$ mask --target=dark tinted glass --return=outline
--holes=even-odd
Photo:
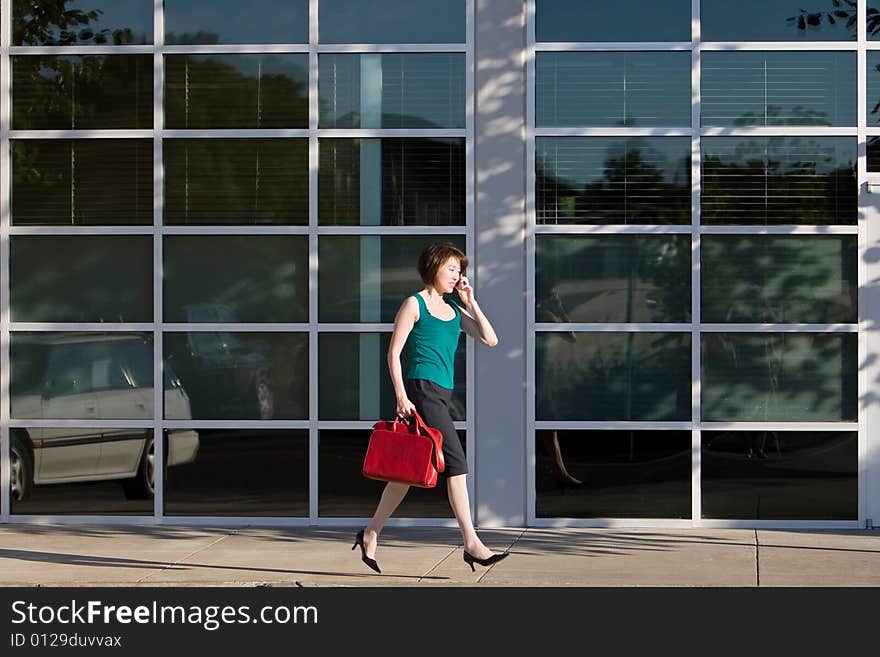
[[[880,39],[880,0],[867,0],[867,35],[869,40],[875,40]],[[847,4],[854,2],[854,0],[846,0]]]
[[[536,141],[536,202],[537,224],[685,224],[691,222],[691,142],[689,138],[669,137],[644,137],[622,138],[600,137],[538,137]]]
[[[772,224],[855,224],[857,219],[857,185],[855,175],[857,148],[856,138],[820,137],[703,137],[701,141],[703,154],[702,207],[702,223],[759,225]]]
[[[308,225],[308,144],[306,139],[165,139],[164,143],[165,173],[165,223],[170,225],[189,224],[245,225],[250,224],[279,224]]]
[[[11,221],[15,225],[153,225],[153,142],[147,139],[94,139],[90,140],[15,140],[11,142],[12,176]]]
[[[31,130],[54,129],[152,129],[153,109],[153,60],[151,55],[115,55],[73,55],[16,56],[11,58],[12,80],[12,129]]]
[[[867,56],[867,126],[873,126],[880,125],[880,52],[872,50],[868,50]]]
[[[536,336],[536,419],[583,421],[630,420],[676,421],[689,420],[691,416],[691,362],[689,333],[538,332]]]
[[[319,175],[319,224],[330,225],[464,225],[466,213],[466,171],[464,139],[391,138],[387,139],[321,139]]]
[[[858,515],[858,434],[854,432],[800,432],[778,431],[752,432],[727,431],[723,432],[706,431],[702,435],[702,508],[704,518],[763,520],[856,520]]]
[[[390,341],[390,333],[321,333],[319,339],[319,419],[324,420],[366,420],[375,421],[380,418],[393,418],[396,411],[396,399],[388,371],[386,358]],[[466,363],[465,334],[462,332],[455,358],[455,387],[449,409],[454,421],[466,421]],[[401,356],[402,371],[405,377],[411,363],[411,354],[408,342]]]
[[[153,15],[154,3],[150,0],[63,0],[12,0],[12,45],[56,46],[79,45],[118,45],[145,44],[153,42]]]
[[[465,43],[466,0],[447,0],[440,2],[433,0],[320,0],[319,5],[319,19],[320,41],[325,43]]]
[[[854,334],[784,333],[771,334],[705,333],[702,337],[702,416],[705,421],[778,421],[782,422],[827,421],[855,421],[857,417],[858,336]]]
[[[857,321],[858,261],[857,236],[761,236],[703,235],[702,240],[702,321],[711,323],[720,322],[777,323],[853,323]]]
[[[733,2],[727,0],[701,0],[700,10],[702,37],[705,41],[823,41],[831,40],[854,41],[857,36],[856,0],[828,0],[805,2],[797,0],[740,0]]]
[[[33,236],[15,235],[10,239],[10,286],[11,320],[18,322],[151,322],[153,315],[153,240],[151,236]]]
[[[11,455],[10,507],[13,514],[90,515],[153,515],[153,478],[149,463],[155,454],[152,429],[54,427],[33,428],[11,428],[10,433]]]
[[[536,322],[690,322],[691,235],[552,236],[539,235],[536,239]]]
[[[222,44],[307,43],[309,38],[308,0],[253,0],[243,3],[239,0],[165,0],[165,44]]]
[[[152,333],[12,333],[10,350],[11,366],[10,376],[11,414],[13,418],[98,420],[103,419],[131,419],[144,420],[153,418],[153,352]]]
[[[691,41],[691,0],[667,0],[661,3],[654,0],[619,0],[615,2],[596,2],[586,3],[581,0],[535,0],[536,41],[541,42],[578,42]]]
[[[309,443],[307,430],[200,429],[177,432],[169,438],[169,455],[171,459],[191,453],[194,445],[197,449],[192,459],[176,463],[170,460],[165,475],[165,513],[169,515],[277,517],[307,517],[309,513]]]
[[[370,434],[369,430],[350,430],[336,431],[322,430],[319,434],[319,515],[325,517],[371,517],[375,509],[386,483],[365,478],[361,472]],[[442,481],[435,489],[412,487],[393,515],[400,518],[429,517],[450,518],[452,514]],[[458,431],[463,444],[466,449],[465,431]]]
[[[880,137],[868,137],[867,142],[867,170],[870,172],[880,172]]]
[[[536,56],[536,124],[541,127],[592,126],[691,126],[691,53],[683,52],[539,52]]]
[[[167,128],[308,128],[308,54],[238,54],[212,55],[165,55],[165,120]]]
[[[465,53],[340,54],[323,54],[319,56],[320,128],[465,128]]]
[[[164,320],[168,322],[308,322],[308,244],[306,236],[166,236],[164,242]]]
[[[691,433],[684,431],[572,431],[538,430],[535,434],[535,453],[536,517],[598,518],[603,517],[654,518],[691,518]]]
[[[263,333],[216,331],[191,331],[184,333],[168,333],[164,335],[165,363],[175,374],[189,400],[190,409],[170,405],[166,392],[165,419],[191,419],[184,416],[188,411],[194,419],[216,420],[221,419],[301,420],[308,418],[308,333]]]
[[[804,125],[823,126],[854,126],[856,122],[856,52],[706,52],[701,55],[702,74],[701,99],[702,125],[727,127]]]
[[[448,241],[465,251],[465,237],[461,235],[420,235],[416,236],[320,236],[319,241],[319,322],[392,322],[404,299],[425,287],[417,271],[418,254],[428,245],[435,242]]]

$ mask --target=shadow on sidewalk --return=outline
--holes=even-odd
[[[292,575],[312,575],[369,578],[374,576],[369,573],[359,573],[336,571],[303,570],[252,566],[233,566],[213,564],[189,563],[175,563],[159,561],[60,553],[4,549],[0,548],[0,559],[4,558],[25,561],[95,567],[185,571],[201,568],[213,570],[269,573]],[[419,575],[402,575],[394,574],[395,578],[422,580],[448,580],[448,577],[442,577]]]

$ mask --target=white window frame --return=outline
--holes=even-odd
[[[322,421],[318,419],[318,335],[327,332],[391,332],[392,323],[318,323],[318,237],[325,235],[463,235],[468,252],[474,249],[474,0],[466,0],[466,43],[444,44],[318,44],[318,0],[309,0],[309,43],[290,44],[164,45],[164,0],[153,0],[153,44],[120,46],[11,46],[11,3],[5,3],[0,28],[0,95],[3,105],[0,115],[0,168],[5,174],[0,179],[0,388],[5,392],[0,403],[0,523],[24,523],[222,526],[272,525],[277,526],[360,526],[365,518],[320,517],[318,513],[318,436],[322,429],[369,430],[373,421]],[[165,420],[162,415],[163,394],[154,393],[153,421],[83,420],[16,420],[9,415],[10,333],[20,331],[152,331],[154,343],[154,381],[162,381],[163,333],[177,331],[216,331],[307,332],[309,341],[309,418],[295,421],[225,421]],[[164,515],[164,471],[156,467],[153,515],[11,515],[9,493],[9,427],[125,427],[153,429],[157,437],[166,429],[204,428],[247,429],[307,429],[309,436],[309,513],[307,517],[173,516]],[[318,226],[318,142],[324,137],[453,137],[465,139],[466,219],[464,226]],[[309,248],[309,317],[306,323],[242,324],[166,324],[162,314],[162,248],[164,235],[299,235],[307,237]],[[174,138],[296,137],[309,140],[309,218],[307,226],[163,226],[164,192],[163,139]],[[11,323],[9,303],[9,239],[11,235],[149,235],[153,236],[153,323]],[[10,226],[10,139],[113,138],[122,137],[153,139],[153,226],[62,227],[48,226]],[[319,129],[318,55],[322,53],[433,53],[465,53],[466,121],[464,129]],[[309,60],[309,124],[304,129],[164,130],[164,58],[165,54],[305,53]],[[10,56],[19,55],[81,54],[153,54],[154,90],[152,130],[10,130]],[[466,353],[467,419],[454,424],[473,441],[474,431],[473,348],[469,340]],[[454,518],[404,518],[391,518],[390,526],[457,526]],[[156,462],[163,463],[163,441],[156,441]],[[475,507],[473,475],[468,480],[472,514]],[[470,472],[475,472],[474,449],[467,456]]]
[[[527,328],[526,480],[527,525],[539,527],[570,527],[821,528],[852,529],[866,526],[866,438],[865,413],[861,408],[856,422],[704,422],[701,418],[701,334],[708,332],[835,332],[858,333],[859,362],[864,364],[867,354],[862,313],[861,291],[866,282],[865,260],[861,256],[865,246],[865,216],[862,192],[867,181],[865,135],[880,134],[880,128],[866,128],[866,49],[880,49],[880,41],[869,42],[866,38],[866,1],[859,1],[857,41],[845,42],[701,42],[700,0],[692,0],[692,38],[691,42],[611,43],[579,42],[552,43],[536,41],[536,0],[526,0],[526,69],[527,73],[526,140],[527,166],[526,193]],[[857,178],[860,198],[858,224],[849,226],[700,226],[701,137],[722,136],[855,136],[858,142]],[[815,234],[858,235],[860,261],[858,269],[859,303],[858,323],[846,324],[703,324],[700,315],[701,270],[700,266],[701,236],[715,234],[754,235],[793,234]],[[692,422],[578,422],[536,421],[536,332],[545,330],[655,332],[691,332]],[[701,431],[721,429],[735,431],[765,430],[786,431],[858,431],[858,507],[856,520],[719,520],[702,518],[701,473]],[[600,234],[688,234],[692,236],[691,324],[600,324],[580,323],[558,324],[535,322],[535,308],[536,236],[551,234],[581,235]],[[536,137],[567,136],[650,136],[690,136],[692,141],[692,166],[691,224],[678,226],[544,225],[536,224]],[[535,429],[607,429],[691,430],[691,519],[536,517]],[[857,53],[858,103],[857,126],[837,127],[724,128],[700,128],[701,106],[700,86],[701,52],[722,50],[779,51],[851,51]],[[563,52],[681,51],[691,50],[692,115],[690,127],[626,128],[549,128],[536,126],[536,89],[535,58],[537,52]],[[866,393],[867,379],[862,367],[858,375],[858,400]]]

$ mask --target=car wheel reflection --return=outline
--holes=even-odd
[[[155,442],[151,432],[146,442],[138,467],[137,476],[122,481],[123,490],[128,499],[142,499],[151,498],[154,494],[155,454]]]
[[[33,470],[32,462],[28,453],[20,439],[13,435],[11,439],[10,462],[10,488],[12,500],[23,501],[28,499],[31,493],[33,478],[32,474]]]

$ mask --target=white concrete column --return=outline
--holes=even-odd
[[[526,385],[526,355],[525,164],[525,124],[526,80],[524,54],[526,48],[525,3],[476,0],[475,35],[475,191],[474,244],[471,255],[476,267],[475,289],[478,301],[496,329],[500,342],[495,350],[476,344],[474,386],[474,436],[468,436],[468,449],[475,449],[475,519],[479,526],[524,526],[526,515]]]

